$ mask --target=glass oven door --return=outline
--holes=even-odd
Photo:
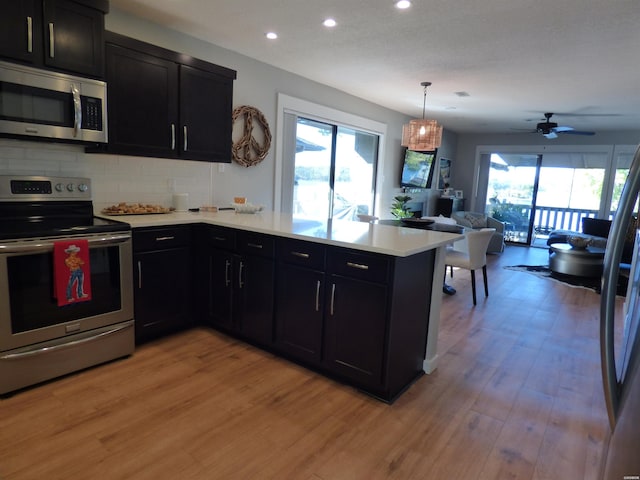
[[[53,241],[24,241],[0,245],[0,324],[0,352],[85,331],[133,319],[131,244],[130,232],[91,237],[70,237],[87,239],[89,243],[90,277],[92,288],[92,297],[90,301],[76,303],[59,307],[54,294]]]

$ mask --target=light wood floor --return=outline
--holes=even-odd
[[[598,345],[598,294],[501,268],[505,265],[545,263],[547,251],[510,246],[503,255],[489,257],[489,298],[485,300],[480,275],[478,305],[472,307],[468,271],[456,272],[452,283],[459,293],[444,298],[440,339],[441,364],[435,373],[423,377],[391,406],[288,362],[207,329],[195,329],[140,347],[132,357],[32,388],[0,402],[0,480],[27,479],[253,479],[349,480],[404,479],[596,479],[607,426],[600,377]]]

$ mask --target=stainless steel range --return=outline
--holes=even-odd
[[[131,354],[134,350],[131,229],[128,224],[94,217],[90,179],[83,178],[25,176],[0,176],[0,395],[88,367]],[[60,246],[67,246],[65,252],[74,253],[79,249],[76,245],[86,246],[84,268],[90,273],[85,277],[68,273],[78,266],[65,259],[65,263],[58,262],[56,255]],[[69,279],[66,298],[61,303],[58,286],[60,274]],[[90,287],[90,295],[81,290]],[[57,271],[68,267],[69,271]]]

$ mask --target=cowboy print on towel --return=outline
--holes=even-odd
[[[89,259],[89,248],[87,240],[76,239],[68,241],[59,241],[54,243],[54,273],[55,297],[57,298],[58,306],[63,306],[78,302],[87,301],[91,300],[90,264]]]

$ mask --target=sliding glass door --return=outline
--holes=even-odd
[[[606,195],[608,154],[599,152],[591,153],[552,153],[536,154],[495,152],[491,156],[487,193],[486,212],[506,223],[506,240],[517,243],[546,245],[549,232],[556,229],[581,230],[582,217],[610,218],[610,212],[607,208],[611,199],[620,198],[614,185],[612,196]],[[625,179],[624,168],[610,182],[616,181],[616,185]]]
[[[298,117],[296,127],[296,142],[294,168],[293,214],[295,218],[308,219],[338,219],[357,220],[357,214],[373,214],[375,176],[378,151],[378,136],[339,125]]]

